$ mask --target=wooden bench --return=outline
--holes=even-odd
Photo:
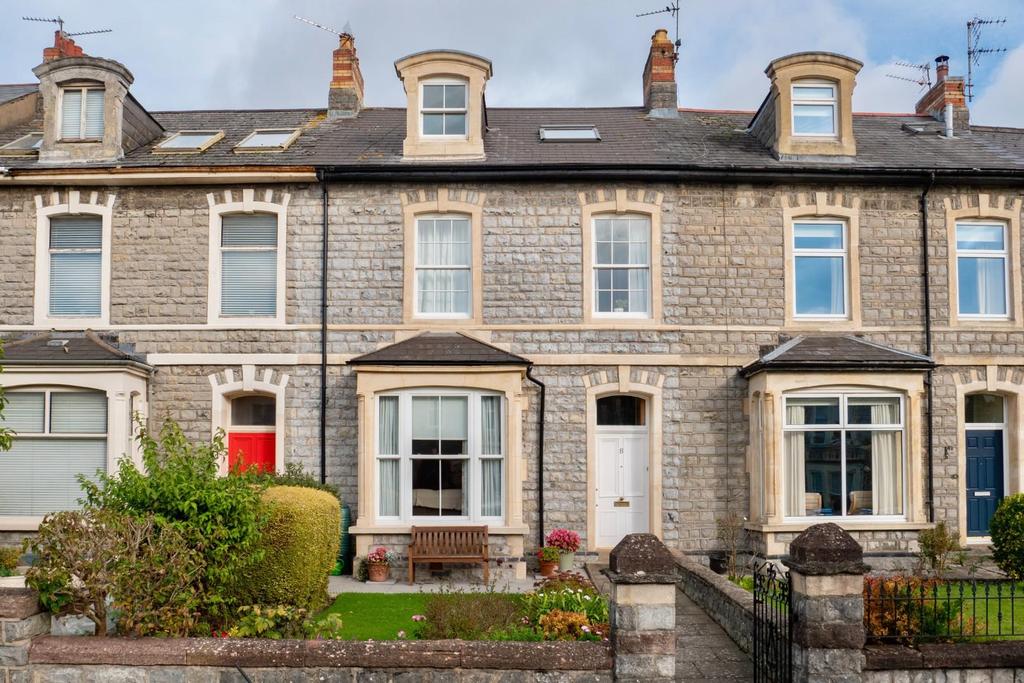
[[[488,526],[413,526],[411,530],[411,538],[408,550],[408,580],[410,585],[415,582],[415,562],[428,562],[462,564],[482,564],[484,584],[489,583]]]

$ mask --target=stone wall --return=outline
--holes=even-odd
[[[703,609],[715,620],[744,652],[750,653],[753,649],[753,623],[754,615],[753,594],[734,584],[725,577],[694,561],[678,552],[673,552],[679,576],[678,588]]]

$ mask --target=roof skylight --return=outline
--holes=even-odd
[[[198,152],[206,149],[221,139],[224,135],[223,131],[193,131],[189,130],[177,132],[154,148],[154,152]]]
[[[546,142],[596,142],[601,140],[600,134],[596,126],[590,125],[546,125],[539,128],[539,136],[541,141]]]
[[[43,132],[31,132],[1,147],[0,149],[13,152],[22,153],[28,153],[38,151],[43,139]]]
[[[287,148],[299,134],[299,129],[257,129],[245,138],[235,147],[235,151],[281,151]]]

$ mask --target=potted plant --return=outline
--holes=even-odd
[[[558,562],[560,571],[569,571],[573,568],[575,553],[579,548],[580,544],[580,537],[576,532],[566,529],[557,528],[552,530],[546,537],[546,541],[547,545],[557,548],[559,552]]]
[[[557,565],[558,566],[560,554],[558,548],[551,546],[546,546],[537,551],[537,555],[540,566],[540,575],[547,578],[554,576]]]
[[[379,547],[371,551],[367,556],[366,561],[368,573],[368,580],[372,582],[383,582],[389,580],[390,567],[397,559],[397,555],[383,547]]]

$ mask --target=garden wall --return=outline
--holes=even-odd
[[[865,683],[891,683],[895,681],[912,681],[916,683],[943,683],[966,681],[973,683],[1017,683],[1024,680],[1024,641],[1005,641],[987,643],[923,644],[914,648],[898,646],[870,646],[865,649],[865,667],[862,678]]]
[[[753,648],[753,594],[732,583],[726,577],[719,575],[680,552],[673,552],[679,575],[679,589],[708,613],[744,651],[750,653]]]

